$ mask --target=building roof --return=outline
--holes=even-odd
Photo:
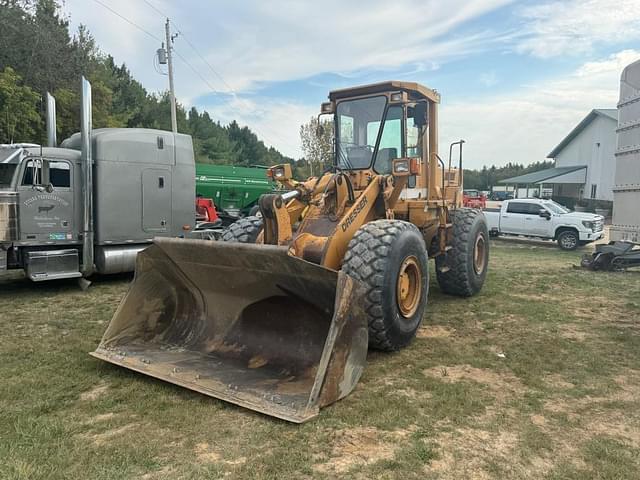
[[[534,184],[543,182],[547,180],[580,170],[587,168],[584,164],[580,166],[556,167],[538,171],[515,177],[498,181],[502,184]]]
[[[560,152],[565,147],[585,128],[598,116],[602,116],[613,120],[617,122],[618,118],[616,109],[594,109],[558,144],[547,156],[547,158],[555,158]]]

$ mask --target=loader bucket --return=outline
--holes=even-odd
[[[318,414],[320,408],[347,396],[356,385],[365,366],[368,342],[366,318],[363,314],[361,285],[346,274],[330,270],[289,255],[286,247],[164,238],[154,240],[154,244],[137,255],[135,280],[117,310],[93,356],[100,359],[239,405],[296,423],[304,422]]]

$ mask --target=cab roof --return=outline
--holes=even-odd
[[[329,93],[329,100],[334,101],[352,97],[367,95],[371,94],[398,91],[405,91],[413,95],[413,97],[424,98],[436,103],[440,103],[440,94],[436,91],[414,82],[393,81],[388,81],[334,90]]]

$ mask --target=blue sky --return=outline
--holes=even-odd
[[[267,143],[294,157],[300,157],[299,126],[317,112],[330,89],[390,79],[418,81],[442,93],[440,135],[442,144],[462,138],[466,140],[466,166],[477,167],[514,161],[525,163],[541,160],[593,108],[615,108],[620,73],[625,65],[640,58],[640,0],[548,0],[536,1],[484,0],[401,0],[339,1],[249,0],[230,2],[203,0],[99,0],[152,35],[143,32],[93,0],[66,0],[64,10],[74,26],[86,24],[103,50],[126,64],[151,92],[167,89],[167,78],[154,70],[153,56],[164,33],[163,15],[168,15],[182,34],[176,40],[176,89],[179,102],[208,110],[212,117],[225,123],[233,119],[250,126]]]

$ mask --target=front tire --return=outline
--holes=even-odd
[[[427,302],[428,290],[428,258],[423,237],[417,228],[411,223],[395,220],[377,220],[363,225],[356,233],[349,243],[342,267],[343,271],[363,283],[366,289],[365,309],[368,316],[369,344],[371,348],[388,351],[395,351],[409,344],[414,337],[423,317]]]
[[[489,234],[485,217],[481,211],[467,208],[459,208],[450,213],[453,226],[451,249],[444,254],[436,257],[436,268],[437,278],[440,288],[443,293],[465,297],[473,296],[481,290],[484,284],[488,268],[489,256]]]
[[[564,230],[559,234],[557,238],[557,242],[561,249],[568,251],[574,250],[578,247],[579,243],[579,238],[578,233],[574,230]]]
[[[247,216],[236,221],[224,230],[220,238],[221,240],[226,242],[247,243],[255,243],[259,234],[262,230],[263,226],[263,222],[261,217],[251,216]]]

